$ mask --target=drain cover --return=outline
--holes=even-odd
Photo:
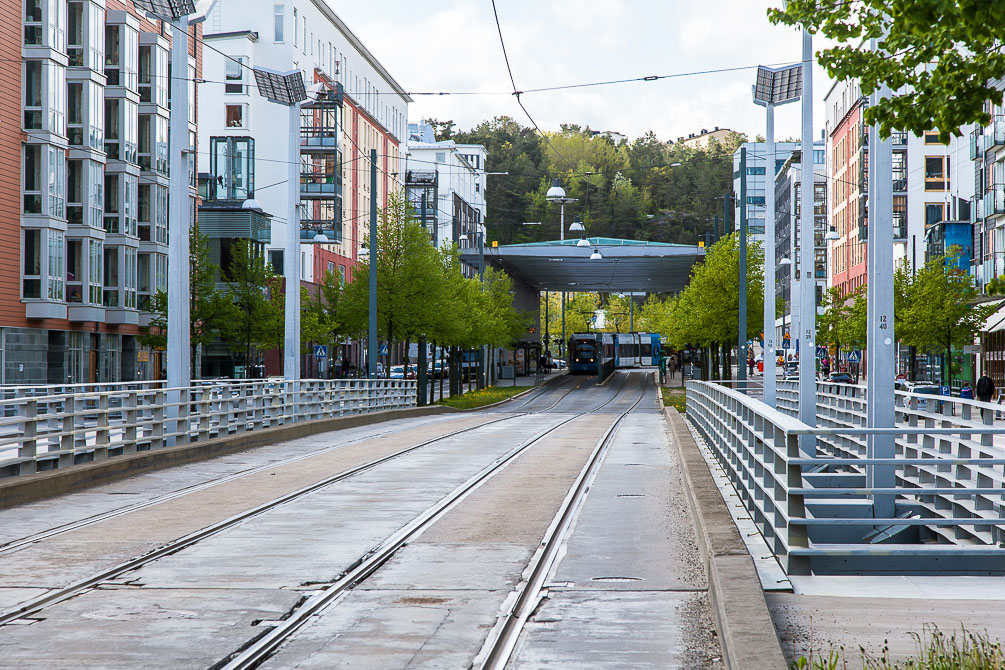
[[[618,583],[631,582],[644,581],[640,578],[619,576],[610,576],[608,577],[593,577],[591,581],[609,583]]]
[[[644,494],[618,494],[617,497],[622,498],[637,498],[646,497],[646,495]]]

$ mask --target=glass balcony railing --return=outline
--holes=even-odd
[[[1005,184],[993,184],[985,194],[983,200],[983,211],[982,216],[985,217],[1001,214],[1005,214]]]

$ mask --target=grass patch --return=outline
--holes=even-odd
[[[434,404],[440,404],[459,409],[473,409],[499,402],[534,387],[530,386],[509,386],[503,387],[491,386],[484,389],[468,392],[460,396],[449,397],[438,401]]]
[[[675,388],[661,387],[661,391],[664,405],[668,407],[674,407],[682,415],[686,413],[686,394],[684,390],[679,388]]]
[[[964,627],[959,634],[954,633],[947,635],[933,625],[925,627],[920,635],[913,633],[918,650],[917,655],[902,662],[892,662],[886,644],[877,657],[859,647],[860,664],[849,661],[843,649],[830,651],[825,655],[809,653],[809,657],[801,656],[789,666],[793,670],[848,670],[854,668],[865,670],[1002,670],[1005,666],[1005,653],[1001,643],[990,639],[987,633],[969,633]]]

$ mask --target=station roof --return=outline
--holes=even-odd
[[[486,247],[484,251],[487,265],[500,268],[538,290],[577,292],[679,292],[687,284],[692,266],[704,255],[705,249],[698,246],[594,237],[588,239],[590,246],[578,247],[578,238],[556,241]],[[478,250],[468,248],[461,255],[462,261],[475,267],[478,263]],[[594,249],[599,250],[603,258],[599,260],[589,260]]]

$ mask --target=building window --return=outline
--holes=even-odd
[[[294,36],[293,46],[296,47],[298,46],[299,34],[298,15],[298,11],[296,7],[293,7],[293,14]]]
[[[41,295],[41,231],[37,229],[25,229],[23,233],[23,240],[22,295],[23,299],[39,299]]]
[[[137,267],[137,253],[136,249],[126,247],[124,251],[123,278],[124,292],[124,307],[130,309],[136,309],[136,289],[137,279],[136,275]]]
[[[48,271],[47,278],[47,299],[55,301],[62,301],[64,297],[64,235],[61,231],[47,230],[48,247],[47,266]]]
[[[23,101],[24,115],[23,122],[25,130],[42,129],[42,65],[40,61],[24,61],[24,96]]]
[[[435,157],[436,162],[439,163],[445,163],[446,161],[446,153],[444,152],[436,152]]]
[[[42,25],[43,21],[43,0],[25,0],[24,5],[24,45],[42,45],[43,31]]]
[[[83,303],[83,264],[82,249],[83,241],[79,239],[67,240],[66,249],[66,302],[71,303]]]
[[[924,132],[924,144],[929,145],[937,145],[944,144],[940,141],[938,132]]]
[[[902,151],[895,151],[892,155],[892,168],[893,192],[907,192],[907,176],[906,153]]]
[[[89,194],[89,210],[87,223],[91,228],[100,229],[103,227],[104,181],[104,168],[100,163],[94,162],[89,162],[90,183]]]
[[[65,150],[49,146],[48,151],[48,215],[53,218],[65,219],[65,189],[66,185],[65,172]]]
[[[69,0],[68,5],[68,15],[67,19],[68,39],[67,47],[68,65],[72,67],[83,67],[85,63],[85,23],[84,2],[80,0]]]
[[[150,273],[150,254],[144,254],[140,253],[137,257],[136,285],[137,299],[137,308],[143,311],[149,311],[151,288]]]
[[[244,200],[248,198],[249,193],[254,191],[254,139],[246,137],[210,137],[210,168],[211,182],[209,190],[209,199],[222,200]]]
[[[70,160],[67,164],[67,219],[69,224],[83,225],[84,174],[84,162],[80,160]]]
[[[825,159],[826,151],[822,149],[813,149],[813,163],[821,165],[825,164]]]
[[[244,81],[247,58],[238,56],[225,58],[225,92],[231,94],[243,94],[247,92]]]
[[[115,308],[120,307],[119,296],[120,294],[119,289],[120,275],[118,247],[112,247],[104,250],[103,305],[106,307]]]
[[[925,203],[925,222],[926,230],[931,226],[936,224],[944,220],[944,209],[945,205],[942,203]]]
[[[274,273],[278,275],[284,275],[284,251],[280,249],[271,249],[268,253],[269,262]]]
[[[102,281],[103,271],[103,242],[96,240],[88,240],[89,248],[88,283],[89,288],[88,295],[88,303],[94,305],[103,305],[103,299]]]
[[[227,104],[225,107],[225,111],[226,117],[225,122],[227,128],[242,128],[246,127],[245,122],[245,105],[241,104]]]
[[[907,235],[907,196],[893,196],[893,213],[894,239],[906,239]]]
[[[765,167],[761,166],[754,167],[746,167],[746,175],[765,175],[766,171]]]
[[[284,42],[284,24],[285,12],[284,5],[278,4],[274,6],[274,42]]]
[[[925,161],[925,191],[946,190],[946,157],[942,156],[926,156]]]
[[[119,204],[120,198],[119,188],[120,180],[120,174],[106,174],[104,178],[104,228],[107,234],[116,234],[120,232],[119,227],[120,223],[118,214],[120,210]]]
[[[24,154],[23,199],[23,211],[27,214],[42,214],[41,149],[41,145],[25,145]]]

